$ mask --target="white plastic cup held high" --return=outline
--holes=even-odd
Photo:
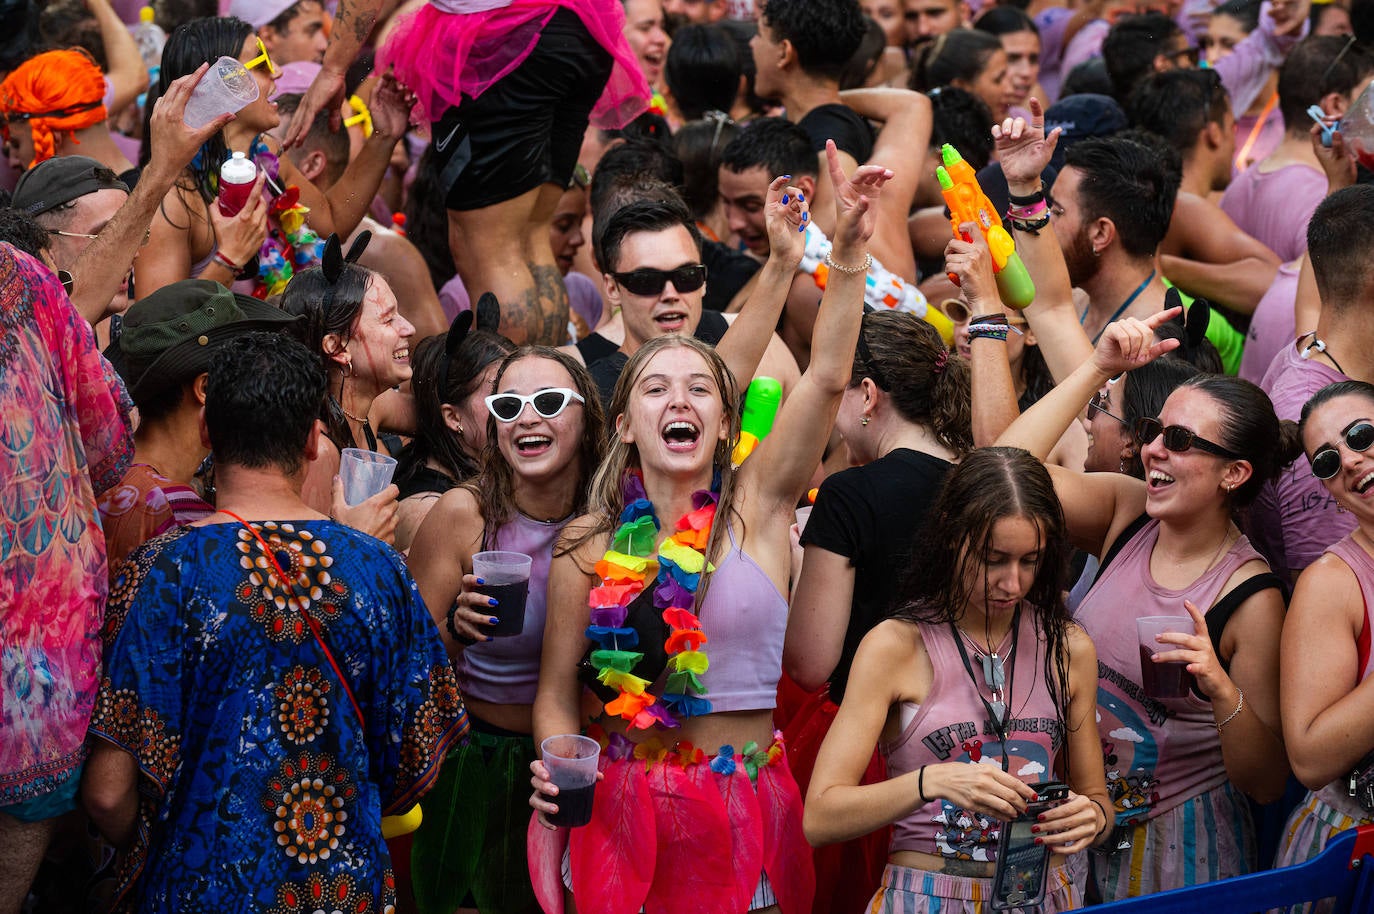
[[[259,98],[259,89],[256,81],[242,63],[230,56],[223,56],[211,65],[193,91],[186,104],[184,120],[188,127],[199,129],[225,113],[235,113]]]

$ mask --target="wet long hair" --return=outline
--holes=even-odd
[[[576,494],[572,512],[575,517],[589,511],[589,492],[592,486],[592,475],[602,464],[602,456],[605,445],[605,417],[596,385],[586,368],[568,355],[550,347],[523,346],[510,351],[500,363],[492,388],[499,391],[504,374],[514,363],[530,358],[545,359],[561,365],[571,376],[574,389],[585,399],[582,404],[584,424],[575,467],[577,475]],[[515,498],[516,477],[497,440],[497,420],[489,414],[486,442],[478,475],[463,485],[478,503],[484,522],[484,549],[500,549],[498,532],[517,514]]]
[[[720,484],[717,511],[705,554],[716,562],[721,542],[730,524],[743,524],[734,507],[736,474],[731,462],[731,454],[739,438],[741,417],[739,387],[733,374],[714,348],[690,336],[669,335],[648,340],[631,356],[618,379],[606,415],[611,428],[629,409],[631,396],[648,363],[658,353],[669,348],[688,348],[702,357],[720,393],[728,433],[724,441],[717,442],[713,455],[713,467]],[[622,478],[626,470],[640,467],[637,446],[623,441],[618,434],[612,433],[607,451],[591,482],[587,510],[594,522],[586,532],[559,546],[555,554],[567,554],[594,537],[612,533],[625,506],[622,491]],[[697,592],[697,608],[704,600],[710,576],[707,571]]]
[[[866,377],[888,395],[896,411],[906,420],[929,428],[944,445],[962,457],[974,448],[971,424],[971,387],[969,367],[963,360],[952,356],[933,327],[910,313],[885,310],[868,313],[863,316],[849,387],[858,387]]]
[[[237,59],[245,42],[254,31],[250,24],[238,18],[211,16],[190,21],[176,28],[168,38],[161,60],[159,80],[149,91],[144,110],[143,135],[145,139],[141,149],[139,163],[142,167],[150,162],[152,135],[149,124],[155,102],[167,91],[174,80],[192,73],[203,64],[212,63],[224,56]],[[207,203],[215,198],[211,182],[221,164],[230,156],[221,131],[213,135],[201,148],[200,152],[187,168],[191,181],[183,182],[189,190],[192,186]]]
[[[1043,676],[1064,730],[1070,728],[1068,627],[1072,621],[1063,597],[1068,581],[1070,550],[1062,507],[1046,467],[1023,449],[999,447],[978,448],[951,471],[914,545],[910,566],[900,586],[893,619],[931,624],[956,624],[965,612],[980,574],[986,583],[985,558],[998,520],[1023,517],[1037,527],[1042,553],[1032,586],[1022,601],[1023,610],[1032,612],[1035,630],[1044,639]]]

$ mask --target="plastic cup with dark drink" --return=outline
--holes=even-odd
[[[557,813],[545,815],[550,824],[561,827],[580,827],[591,821],[600,750],[598,741],[580,735],[568,734],[548,737],[541,744],[542,760],[559,794],[551,800],[560,808]]]
[[[483,582],[479,587],[480,591],[498,602],[490,612],[499,621],[485,630],[492,636],[516,636],[523,631],[532,561],[530,556],[522,553],[502,551],[485,551],[473,555],[473,574]]]
[[[1155,662],[1152,658],[1154,654],[1178,649],[1178,645],[1158,642],[1156,638],[1159,634],[1172,633],[1195,634],[1194,620],[1189,616],[1145,616],[1137,619],[1137,624],[1143,688],[1146,695],[1155,698],[1182,698],[1187,696],[1195,683],[1195,677],[1187,671],[1187,664],[1182,662]]]

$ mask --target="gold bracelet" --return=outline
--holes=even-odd
[[[1238,716],[1241,712],[1244,706],[1244,696],[1243,691],[1237,686],[1238,698],[1238,703],[1234,711],[1222,721],[1215,726],[1219,734],[1222,732],[1223,728]]]
[[[827,267],[839,273],[847,275],[856,275],[866,273],[873,264],[873,258],[871,253],[866,254],[864,262],[860,265],[856,267],[845,266],[840,264],[833,259],[832,252],[828,251],[825,257],[824,262]]]

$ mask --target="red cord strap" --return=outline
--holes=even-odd
[[[232,517],[244,526],[253,536],[261,547],[276,574],[279,581],[289,588],[288,604],[294,604],[305,620],[307,625],[343,688],[352,705],[365,734],[366,730],[365,719],[355,696],[329,648],[323,639],[317,621],[306,611],[303,600],[297,603],[295,585],[284,573],[274,553],[255,527],[233,512],[220,508],[220,512]]]

